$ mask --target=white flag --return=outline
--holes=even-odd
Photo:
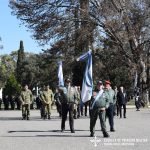
[[[92,56],[91,51],[88,51],[88,52],[80,56],[77,60],[77,61],[81,61],[86,59],[87,60],[85,73],[84,76],[82,85],[81,98],[83,103],[84,103],[91,99],[93,87],[93,83],[92,72]]]
[[[64,86],[63,74],[62,65],[62,61],[59,61],[58,64],[58,74],[59,84],[57,85],[61,86]]]

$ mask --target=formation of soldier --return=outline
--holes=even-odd
[[[87,101],[84,105],[85,105],[85,116],[87,116],[87,106],[89,105],[90,127],[90,136],[94,137],[95,130],[95,126],[98,115],[99,116],[101,128],[104,137],[109,137],[109,135],[106,128],[106,123],[107,117],[110,126],[110,130],[111,132],[115,132],[114,123],[114,117],[117,110],[117,115],[121,114],[120,115],[120,118],[122,118],[122,106],[124,110],[123,116],[124,114],[124,118],[126,118],[126,110],[127,96],[122,85],[120,87],[118,92],[117,87],[114,88],[114,91],[111,87],[111,83],[108,80],[103,83],[102,81],[98,81],[92,95],[91,99]],[[67,115],[69,112],[69,121],[70,129],[71,133],[75,133],[74,124],[74,119],[80,118],[81,115],[83,115],[83,104],[81,100],[81,93],[80,88],[79,86],[75,86],[75,87],[71,85],[71,80],[66,78],[65,82],[65,86],[58,86],[54,94],[48,85],[44,85],[37,98],[36,97],[37,104],[38,102],[37,108],[40,109],[41,118],[44,119],[51,119],[51,114],[52,104],[55,103],[56,105],[57,110],[59,114],[59,117],[61,117],[61,132],[65,132],[65,123],[67,119]],[[29,90],[28,85],[24,85],[20,95],[18,99],[21,103],[22,113],[22,120],[30,120],[30,112],[31,104],[33,104],[33,96],[31,91]]]

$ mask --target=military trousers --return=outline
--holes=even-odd
[[[22,114],[23,118],[31,116],[30,115],[30,104],[25,104],[23,105],[22,106]]]
[[[79,118],[80,116],[80,104],[74,104],[74,118]]]
[[[46,118],[46,117],[50,117],[51,113],[51,104],[42,104],[42,112],[43,110],[42,114],[43,112],[43,117]]]
[[[62,119],[61,126],[61,130],[65,130],[65,122],[67,119],[67,115],[69,111],[69,120],[70,130],[73,131],[74,131],[74,119],[73,115],[74,109],[74,103],[62,103]]]
[[[106,132],[106,125],[105,121],[106,123],[105,116],[106,118],[106,113],[104,109],[103,111],[97,108],[98,109],[94,109],[90,110],[90,131],[91,133],[95,133],[95,126],[97,119],[98,115],[99,116],[101,128],[103,133]]]
[[[80,104],[77,104],[77,117],[80,117],[80,110],[81,112],[80,108]]]

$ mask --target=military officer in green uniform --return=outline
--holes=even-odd
[[[26,120],[25,119],[29,120],[30,118],[29,119],[30,115],[30,104],[31,104],[33,100],[33,96],[31,91],[28,89],[28,85],[25,85],[23,91],[21,91],[20,100],[22,104],[22,118],[23,116],[22,120]]]
[[[95,126],[97,118],[99,115],[100,123],[103,134],[104,137],[109,137],[109,135],[106,130],[105,115],[106,117],[106,108],[108,107],[109,103],[107,98],[106,95],[105,91],[103,90],[103,86],[102,81],[98,81],[96,88],[96,89],[93,93],[93,95],[91,99],[90,108],[90,132],[91,132],[90,136],[93,137],[95,132]]]
[[[116,103],[116,98],[115,91],[111,88],[110,84],[111,84],[109,80],[106,80],[105,83],[105,91],[107,95],[107,97],[109,101],[109,106],[106,111],[106,116],[107,116],[109,120],[110,130],[111,132],[115,132],[114,125],[114,110]]]
[[[71,86],[71,81],[70,79],[66,79],[65,82],[65,87],[59,87],[60,97],[62,104],[62,116],[61,129],[62,133],[65,129],[65,122],[67,119],[67,115],[69,111],[69,121],[71,133],[75,133],[74,126],[74,118],[73,116],[74,106],[76,98],[76,93],[75,88]]]
[[[41,94],[40,97],[42,103],[42,107],[43,111],[44,119],[48,118],[49,119],[50,119],[51,113],[51,107],[52,103],[54,100],[54,96],[52,91],[49,87],[49,85],[46,85],[45,88]]]

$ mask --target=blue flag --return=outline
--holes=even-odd
[[[59,84],[57,85],[61,86],[64,86],[63,74],[62,65],[62,61],[59,61],[58,64],[58,74]]]
[[[84,103],[91,99],[93,87],[93,83],[92,72],[92,52],[91,50],[86,53],[80,56],[77,60],[77,61],[81,61],[85,60],[87,61],[86,66],[86,68],[84,76],[82,85],[81,98],[83,103]]]

